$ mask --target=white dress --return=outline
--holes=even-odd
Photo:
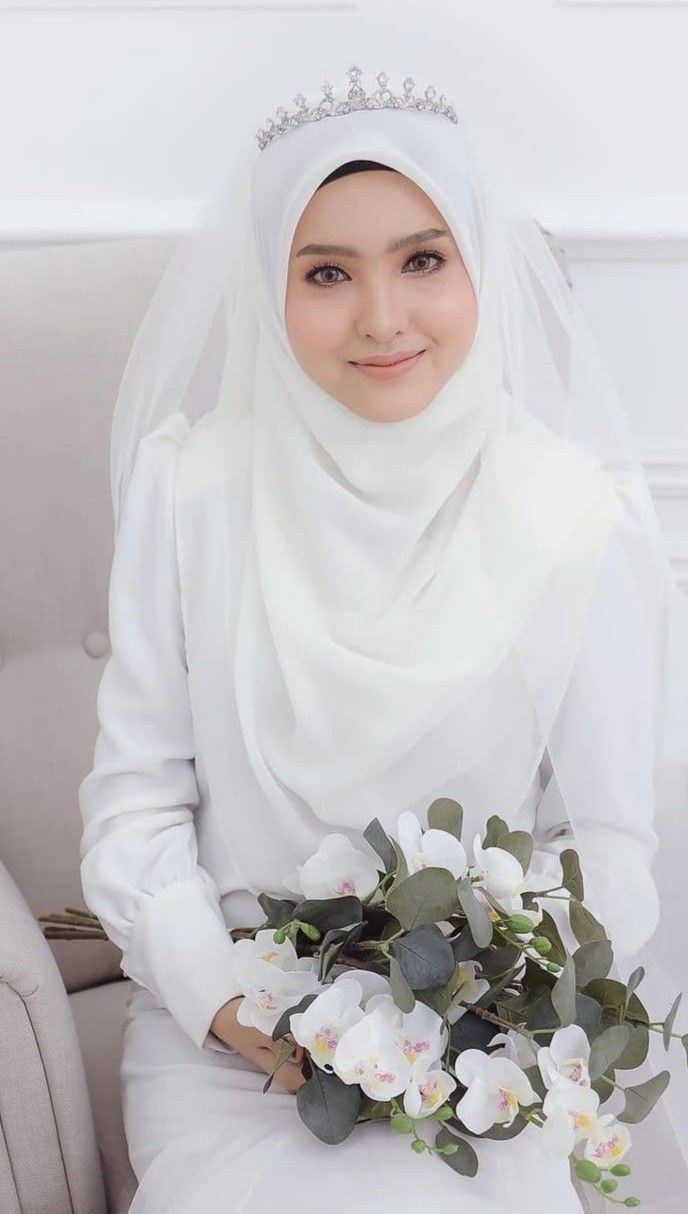
[[[99,726],[92,768],[78,790],[83,823],[81,877],[85,901],[122,951],[122,971],[132,979],[120,1070],[125,1127],[131,1162],[140,1184],[130,1214],[323,1214],[369,1208],[387,1214],[445,1206],[473,1214],[580,1214],[582,1207],[570,1180],[568,1161],[547,1160],[540,1151],[534,1126],[507,1144],[474,1139],[481,1167],[475,1179],[461,1178],[436,1157],[418,1154],[385,1123],[359,1125],[345,1142],[329,1149],[307,1131],[296,1112],[295,1099],[275,1082],[264,1095],[265,1073],[210,1034],[211,1019],[225,1002],[241,991],[234,975],[229,927],[259,925],[265,920],[255,895],[262,890],[289,898],[281,878],[314,851],[333,827],[306,813],[287,825],[272,816],[244,750],[232,693],[231,658],[225,638],[225,586],[223,469],[207,418],[191,428],[184,414],[173,414],[140,443],[113,559],[109,596],[110,656],[102,676],[97,703]],[[648,868],[654,845],[650,756],[641,749],[643,690],[632,686],[632,619],[614,611],[616,564],[611,543],[580,657],[560,712],[560,725],[590,771],[591,800],[587,842],[602,867],[614,858],[602,913],[611,936],[642,930],[643,905],[652,906],[656,894]],[[555,853],[572,840],[557,808],[557,790],[546,755],[533,787],[511,825],[535,831],[542,853]],[[585,698],[586,671],[602,660],[610,666],[609,698]],[[622,871],[634,884],[634,921],[623,899]],[[467,816],[466,839],[483,825]],[[432,1142],[438,1124],[429,1122],[425,1136]],[[246,526],[239,507],[235,525]],[[618,623],[627,617],[628,636]]]

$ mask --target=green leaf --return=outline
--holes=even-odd
[[[364,837],[383,862],[385,872],[390,873],[394,871],[396,864],[396,855],[391,841],[384,829],[379,819],[375,817],[369,823],[363,832]]]
[[[456,964],[451,946],[436,923],[419,925],[391,944],[391,953],[396,959],[407,982],[415,991],[443,985],[449,982],[456,970]]]
[[[591,981],[605,978],[608,974],[613,961],[613,956],[611,944],[608,940],[595,940],[581,945],[573,954],[577,986],[582,989]]]
[[[271,897],[264,893],[262,893],[256,898],[267,917],[267,924],[263,926],[281,927],[292,919],[296,902],[291,900],[277,899]]]
[[[459,1019],[449,1026],[450,1038],[450,1043],[453,1049],[460,1053],[467,1049],[475,1048],[487,1053],[487,1047],[500,1028],[469,1010],[467,1010]]]
[[[451,945],[456,963],[475,958],[480,952],[480,946],[476,944],[471,933],[469,924],[465,924],[461,929],[457,937],[451,940]]]
[[[497,815],[491,815],[487,821],[484,835],[482,843],[483,848],[495,846],[501,846],[501,841],[505,836],[509,834],[509,826],[502,818]]]
[[[451,798],[443,797],[433,801],[428,810],[427,815],[428,828],[442,830],[454,835],[457,839],[461,840],[463,821],[463,809],[460,803]]]
[[[563,875],[562,886],[570,892],[573,897],[582,902],[584,895],[584,884],[578,854],[574,849],[568,848],[561,851],[560,858]]]
[[[438,1132],[433,1145],[440,1147],[449,1144],[454,1144],[458,1145],[458,1150],[449,1155],[441,1154],[440,1156],[453,1170],[464,1176],[472,1177],[476,1175],[478,1170],[478,1157],[474,1149],[466,1140],[451,1133],[446,1127],[442,1126]]]
[[[324,934],[331,929],[344,927],[362,921],[363,915],[362,903],[358,897],[348,896],[320,899],[306,899],[297,904],[293,913],[293,918],[313,924]]]
[[[575,1022],[583,1029],[590,1040],[600,1032],[602,1016],[601,1008],[598,1002],[586,994],[576,992],[576,1005]]]
[[[275,1055],[274,1065],[265,1083],[262,1090],[264,1094],[269,1090],[276,1072],[282,1065],[294,1052],[294,1045],[285,1039],[281,1039]]]
[[[670,1072],[665,1070],[641,1084],[625,1088],[625,1105],[623,1111],[617,1115],[619,1121],[630,1123],[636,1123],[641,1121],[646,1117],[665,1090],[670,1080]]]
[[[329,1144],[341,1143],[351,1133],[356,1123],[361,1102],[361,1091],[358,1084],[346,1084],[337,1076],[316,1067],[310,1079],[299,1087],[296,1093],[297,1110],[306,1127],[320,1140]]]
[[[576,978],[574,961],[572,957],[567,957],[565,964],[551,991],[551,1000],[559,1019],[561,1025],[565,1026],[574,1022],[575,1014]]]
[[[435,923],[446,920],[458,910],[458,903],[455,879],[447,868],[432,866],[420,870],[394,886],[388,893],[386,899],[387,908],[395,915],[407,930],[426,923]]]
[[[359,940],[364,930],[365,923],[361,922],[341,928],[330,929],[325,935],[320,943],[319,964],[318,978],[320,982],[324,982],[328,974],[336,963],[340,953],[345,952],[350,944]]]
[[[455,890],[462,909],[466,917],[471,934],[476,944],[481,948],[486,948],[491,942],[493,934],[493,926],[489,916],[484,908],[478,901],[472,890],[470,880],[466,877],[455,883]]]
[[[534,844],[533,837],[529,832],[518,830],[510,832],[500,840],[499,846],[514,856],[519,862],[525,874],[530,866]]]
[[[643,979],[645,975],[645,971],[643,966],[639,966],[631,974],[626,984],[626,988],[629,994],[634,991]]]
[[[616,1069],[631,1070],[641,1065],[647,1056],[649,1048],[649,1030],[644,1024],[627,1024],[629,1031],[629,1042],[615,1063]]]
[[[580,944],[607,939],[606,932],[602,924],[592,915],[590,911],[579,902],[572,898],[569,902],[569,919],[572,931]]]
[[[626,1006],[627,992],[624,984],[614,979],[606,978],[602,979],[595,979],[586,986],[585,993],[603,1006],[621,1011]],[[628,1001],[628,1015],[635,1019],[648,1022],[649,1018],[646,1010],[634,992]]]
[[[662,1033],[664,1047],[668,1052],[671,1042],[671,1036],[675,1019],[682,996],[682,991],[676,997],[664,1022]]]
[[[545,936],[552,944],[552,949],[547,956],[548,960],[556,961],[563,966],[566,956],[566,950],[564,946],[556,923],[549,911],[543,910],[542,919],[536,930],[538,934]]]
[[[395,957],[390,956],[390,991],[394,1002],[402,1012],[411,1012],[415,1005],[415,998],[414,993],[404,976],[398,962]]]
[[[444,1016],[451,1003],[453,997],[455,984],[453,976],[450,981],[443,985],[428,988],[417,992],[417,1000],[434,1010],[439,1016]]]
[[[688,1032],[681,1037],[681,1041],[686,1053],[687,1063],[688,1061]]]
[[[617,1025],[610,1027],[603,1032],[592,1042],[588,1067],[591,1079],[597,1079],[613,1066],[627,1045],[632,1032],[628,1026]]]
[[[403,851],[395,838],[390,838],[396,859],[395,874],[394,880],[388,888],[386,898],[387,899],[391,891],[409,876],[408,868]]]

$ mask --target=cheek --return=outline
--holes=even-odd
[[[458,275],[447,275],[441,289],[435,295],[432,301],[432,314],[431,321],[435,338],[438,343],[462,352],[469,348],[477,326],[477,303],[471,282],[465,272]]]
[[[328,298],[325,305],[317,296],[314,289],[307,291],[297,289],[287,296],[286,311],[286,323],[288,335],[294,351],[305,360],[318,360],[319,357],[339,348],[345,336],[347,324],[344,308],[337,306],[335,301]]]

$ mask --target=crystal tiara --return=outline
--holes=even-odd
[[[324,81],[321,86],[324,98],[311,107],[302,93],[297,93],[293,99],[298,108],[290,114],[283,106],[276,110],[276,122],[270,117],[265,127],[258,130],[255,136],[261,150],[277,137],[306,123],[358,110],[395,109],[405,109],[438,114],[457,124],[458,115],[443,93],[436,99],[436,89],[431,86],[426,87],[423,98],[411,96],[416,82],[409,76],[403,82],[403,96],[394,93],[388,86],[388,76],[382,71],[376,77],[379,88],[367,95],[364,88],[360,86],[361,68],[354,64],[346,70],[350,86],[344,99],[336,101],[330,81]]]

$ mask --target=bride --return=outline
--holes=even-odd
[[[362,830],[374,815],[392,832],[402,808],[422,815],[436,795],[461,801],[470,840],[492,812],[535,834],[540,862],[555,871],[564,846],[579,850],[590,908],[605,923],[618,962],[643,960],[661,998],[670,936],[654,875],[670,828],[658,792],[659,762],[681,759],[679,704],[686,680],[682,607],[622,411],[568,285],[540,229],[480,163],[450,102],[407,81],[394,93],[384,75],[367,94],[354,66],[346,88],[279,114],[233,162],[196,232],[179,247],[143,321],[121,385],[112,424],[111,468],[116,537],[109,596],[111,653],[98,691],[99,730],[92,769],[81,784],[83,897],[122,952],[122,970],[131,979],[121,1069],[125,1131],[139,1187],[130,1214],[388,1211],[461,1208],[469,1214],[579,1214],[582,1207],[566,1161],[544,1157],[533,1125],[510,1142],[476,1138],[477,1177],[461,1177],[430,1154],[420,1157],[384,1122],[364,1124],[333,1151],[314,1138],[297,1116],[294,1095],[303,1081],[300,1046],[263,1093],[277,1043],[236,1019],[242,991],[234,971],[231,928],[262,925],[258,893],[289,898],[288,878],[334,829],[362,847]],[[562,934],[569,924],[553,902]]]

